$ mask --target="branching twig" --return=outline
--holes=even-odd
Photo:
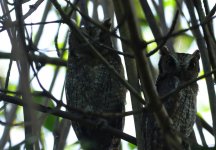
[[[216,18],[216,16],[211,16],[213,17],[208,17],[210,18],[206,17],[206,18],[203,22],[193,25],[185,29],[184,29],[174,32],[169,36],[170,38],[173,37],[177,36],[190,30],[194,30],[198,28],[202,25],[206,24],[210,21],[211,21]],[[155,42],[159,41],[157,42],[164,40],[164,38],[167,36],[162,36],[164,37],[154,39],[154,40],[147,41],[146,44],[150,44],[154,42]]]
[[[30,61],[39,62],[45,64],[51,64],[59,66],[65,66],[65,67],[67,66],[67,62],[61,59],[57,58],[53,58],[43,55],[45,56],[38,56],[34,54],[28,54],[28,59],[29,57]],[[0,59],[8,59],[17,60],[17,58],[13,55],[10,53],[0,52]]]
[[[179,11],[177,11],[175,15],[173,20],[172,25],[167,35],[163,38],[162,42],[159,43],[159,46],[147,54],[147,58],[148,57],[152,55],[164,46],[168,39],[170,39],[170,36],[174,30],[176,25],[179,13]]]
[[[98,124],[93,121],[90,119],[84,119],[82,118],[87,118],[80,115],[79,116],[76,112],[74,115],[74,113],[62,111],[58,109],[47,107],[37,104],[33,103],[34,107],[32,107],[33,109],[44,113],[48,113],[53,115],[71,120],[76,121],[87,127],[98,127]],[[120,131],[109,126],[105,124],[101,126],[100,129],[101,130],[107,133],[115,135],[115,136],[123,139],[127,141],[136,145],[136,139],[133,137]],[[1,99],[9,103],[11,103],[25,107],[26,107],[26,102],[16,97],[8,96],[4,94],[0,93],[0,99]]]

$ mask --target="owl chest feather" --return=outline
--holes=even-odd
[[[170,98],[170,102],[166,102],[169,103],[173,103],[173,109],[169,112],[168,112],[170,116],[173,121],[173,123],[171,126],[172,129],[181,133],[187,137],[189,136],[192,131],[193,127],[194,122],[195,124],[196,114],[196,94],[197,94],[191,87],[187,87],[183,89],[178,93],[174,96]],[[167,105],[171,105],[169,104],[164,104]],[[174,102],[171,102],[172,101]]]
[[[110,106],[114,106],[118,107],[122,105],[123,103],[121,100],[124,96],[119,93],[124,93],[124,88],[121,84],[116,81],[116,79],[106,66],[98,60],[90,59],[78,59],[76,60],[70,60],[74,63],[69,63],[68,68],[67,74],[67,78],[70,78],[66,84],[66,89],[70,89],[70,92],[67,92],[69,99],[68,103],[78,108],[81,108],[87,111],[109,111],[109,108],[116,109]],[[121,63],[115,60],[112,61],[108,59],[111,65],[117,70],[121,72]]]
[[[164,100],[163,103],[169,115],[173,121],[173,123],[171,126],[172,129],[177,131],[180,132],[186,136],[189,136],[192,130],[192,128],[196,118],[196,98],[198,90],[198,86],[197,83],[193,83],[193,84],[186,87],[181,90],[180,91]],[[172,76],[167,76],[163,77],[159,77],[156,86],[157,84],[157,89],[160,96],[163,96],[169,93],[177,88],[183,83],[178,77]]]

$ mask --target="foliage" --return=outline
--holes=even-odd
[[[173,50],[180,52],[191,52],[198,48],[201,52],[202,64],[200,76],[203,75],[207,85],[199,88],[200,91],[207,87],[209,97],[198,97],[198,106],[203,99],[207,104],[199,107],[198,114],[202,120],[202,124],[196,123],[202,130],[205,129],[212,135],[216,135],[216,116],[215,112],[216,108],[214,84],[215,80],[216,54],[215,50],[216,46],[214,29],[216,24],[213,22],[215,10],[215,2],[197,0],[197,3],[186,0],[147,0],[126,0],[125,4],[115,0],[111,1],[103,0],[61,0],[57,1],[51,0],[29,0],[22,3],[17,0],[13,2],[6,0],[0,1],[0,70],[0,97],[1,101],[0,116],[1,135],[0,142],[0,149],[41,149],[78,149],[79,145],[72,130],[70,130],[70,123],[66,122],[63,118],[83,121],[88,126],[99,126],[85,118],[90,114],[76,109],[72,114],[67,113],[68,107],[65,102],[64,80],[65,76],[68,53],[68,34],[73,27],[69,20],[72,19],[77,27],[85,20],[96,22],[95,25],[102,18],[110,17],[113,21],[113,28],[118,31],[111,33],[115,49],[119,50],[123,47],[122,57],[125,61],[128,80],[122,79],[122,83],[127,87],[132,97],[127,97],[128,103],[127,108],[130,107],[134,112],[130,113],[130,117],[134,114],[135,124],[126,121],[126,126],[129,124],[135,128],[137,134],[136,138],[129,134],[125,134],[119,131],[117,135],[129,142],[124,146],[131,150],[138,149],[142,149],[143,144],[139,142],[142,138],[140,134],[140,119],[134,113],[143,109],[144,103],[143,99],[147,100],[152,98],[154,95],[149,95],[157,77],[157,68],[154,64],[158,61],[158,53],[154,54],[164,45]],[[151,75],[152,84],[147,88],[143,88],[147,85],[142,83],[148,79],[142,77],[142,72],[143,68],[149,69],[145,73]],[[210,149],[213,144],[208,142],[206,134],[202,140],[203,147],[197,145],[195,140],[195,147],[202,149]],[[139,58],[136,57],[136,53],[142,54],[142,57],[146,59],[148,63],[139,64]],[[134,32],[138,31],[138,36],[129,35],[129,32],[132,27]],[[115,132],[104,127],[104,131],[115,134]],[[104,12],[98,12],[98,6],[102,6]],[[207,113],[211,113],[212,118],[204,116]],[[131,9],[126,7],[126,3],[130,3]],[[140,48],[140,51],[134,50],[134,46]],[[132,144],[136,139],[138,147]],[[211,75],[205,76],[209,71]],[[131,21],[127,24],[128,17]],[[21,133],[18,137],[16,132]],[[175,16],[177,9],[179,13]],[[209,126],[210,121],[214,122]],[[50,145],[50,139],[53,141]],[[199,132],[197,135],[203,134]],[[130,18],[131,13],[133,17]]]

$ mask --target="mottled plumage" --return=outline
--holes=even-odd
[[[161,51],[161,57],[159,63],[159,75],[156,83],[156,87],[159,94],[159,96],[164,96],[184,83],[188,82],[188,81],[197,77],[199,72],[199,60],[200,56],[199,51],[196,51],[192,54],[169,52],[165,47]],[[198,90],[198,86],[197,83],[194,83],[184,88],[174,95],[165,100],[164,101],[164,105],[167,111],[173,122],[171,128],[174,132],[176,131],[185,137],[189,137],[189,136],[193,130],[193,126],[195,122],[196,116],[196,98]],[[147,113],[149,114],[145,114],[145,122],[144,126],[145,130],[144,133],[146,149],[149,150],[173,150],[173,148],[168,147],[159,127],[156,122],[152,113]],[[185,150],[189,149],[189,145],[183,142],[181,147]]]
[[[117,80],[115,76],[102,62],[92,51],[87,44],[83,42],[83,40],[74,35],[73,30],[70,35],[69,42],[69,55],[67,72],[66,81],[66,91],[67,101],[68,105],[77,108],[81,109],[85,111],[96,112],[114,112],[112,113],[118,112],[119,113],[124,112],[124,107],[126,91],[125,87]],[[114,136],[101,132],[96,129],[90,129],[85,126],[83,126],[77,122],[72,122],[72,125],[77,136],[80,142],[83,149],[90,150],[99,150],[118,149],[120,143],[120,139],[114,137]],[[92,25],[80,29],[81,32],[106,59],[118,72],[124,79],[124,72],[122,64],[120,58],[116,53],[105,48],[101,47],[101,45],[105,45],[107,47],[112,47],[112,45],[109,33],[107,33],[98,27]],[[115,118],[111,119],[107,119],[108,126],[109,125],[120,130],[123,130],[124,119],[120,118]],[[109,20],[107,20],[101,24],[103,26],[109,30],[110,26]],[[100,119],[93,117],[92,119],[95,123],[100,122]]]

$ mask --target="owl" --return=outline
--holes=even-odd
[[[67,103],[69,106],[81,109],[86,112],[109,113],[121,113],[125,111],[124,105],[125,103],[126,89],[119,81],[115,76],[92,51],[88,44],[83,41],[85,40],[74,35],[72,30],[69,39],[69,54],[66,78],[66,93]],[[97,128],[89,128],[75,121],[72,121],[72,125],[78,139],[80,143],[82,148],[86,150],[118,150],[120,145],[120,139],[110,134],[108,134],[98,130]],[[124,70],[120,58],[116,52],[109,50],[112,48],[112,44],[111,39],[109,33],[105,31],[94,25],[88,25],[88,26],[80,28],[80,31],[85,37],[112,66],[118,71],[120,75],[124,78]],[[112,127],[120,130],[121,131],[123,130],[124,122],[124,118],[110,118],[102,121]],[[101,25],[108,30],[109,30],[111,26],[110,19],[104,21]],[[101,119],[94,117],[89,118],[96,123],[101,122]]]
[[[159,75],[156,82],[156,86],[159,96],[163,96],[167,94],[181,85],[187,82],[192,79],[197,78],[199,71],[199,62],[200,54],[198,50],[191,54],[170,52],[166,47],[161,49],[161,57],[159,61]],[[180,134],[185,137],[189,137],[193,130],[193,126],[195,122],[196,118],[196,98],[198,90],[198,83],[193,83],[188,86],[184,88],[174,95],[162,101],[169,115],[173,122],[170,126],[171,130],[175,133],[176,132]],[[144,124],[144,128],[145,146],[147,150],[174,150],[174,148],[169,146],[162,133],[152,113],[145,113]],[[183,141],[182,144],[182,149],[189,150],[190,148],[189,144]]]

